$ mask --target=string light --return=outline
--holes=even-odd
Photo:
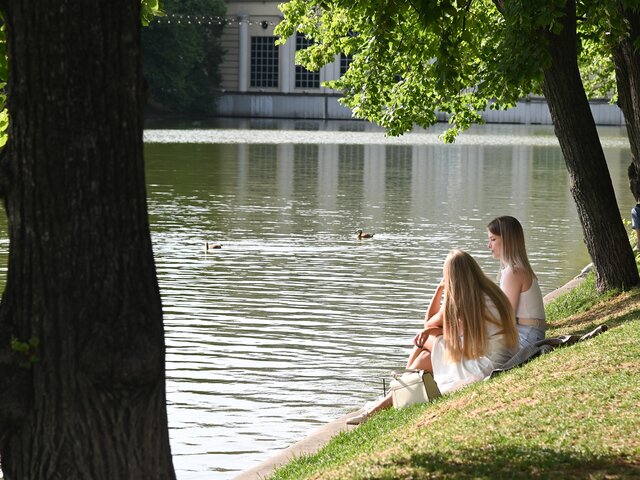
[[[259,25],[266,29],[269,26],[275,26],[280,22],[269,21],[262,18],[258,20],[253,20],[234,15],[222,16],[189,15],[185,14],[166,14],[163,16],[154,17],[150,22],[160,24],[164,23],[169,24],[173,23],[177,24],[222,25],[239,25],[244,23],[250,26]]]

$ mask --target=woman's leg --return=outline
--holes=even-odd
[[[378,402],[373,408],[369,409],[367,413],[370,415],[374,414],[380,411],[391,407],[393,403],[392,400],[392,395],[390,392],[389,394]]]
[[[431,353],[435,340],[438,337],[433,336],[429,336],[422,350],[421,348],[419,352],[407,366],[408,369],[425,370],[429,372],[433,372],[433,369],[431,361]],[[410,358],[411,361],[411,355]]]
[[[425,370],[429,372],[433,371],[431,360],[431,352],[425,349],[421,352],[407,368],[410,369],[421,370]]]
[[[413,363],[420,353],[424,351],[424,346],[423,348],[419,348],[414,346],[410,354],[405,368],[409,369],[411,364]]]
[[[370,409],[364,411],[358,415],[347,419],[346,423],[350,425],[357,425],[365,422],[374,414],[384,409],[390,408],[393,404],[392,399],[392,395],[390,392],[387,396],[382,399]]]

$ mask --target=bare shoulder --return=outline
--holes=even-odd
[[[502,274],[503,281],[506,285],[507,283],[513,287],[518,287],[518,290],[522,292],[526,291],[530,288],[532,281],[532,276],[526,270],[519,268],[506,268]]]

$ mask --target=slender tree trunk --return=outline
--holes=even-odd
[[[631,163],[628,169],[628,174],[630,189],[635,199],[640,199],[640,55],[634,47],[634,43],[640,38],[640,12],[625,9],[618,1],[618,14],[627,21],[629,28],[629,36],[620,39],[612,48],[612,54],[615,70],[618,93],[618,105],[621,109],[625,118],[625,122],[630,144],[632,155]]]
[[[0,307],[0,373],[13,376],[16,381],[0,381],[0,409],[9,406],[0,416],[0,452],[5,480],[54,479],[174,479],[167,427],[162,313],[148,224],[142,144],[142,76],[140,60],[140,0],[86,1],[58,0],[13,0],[5,4],[9,64],[8,103],[11,118],[4,173],[10,182],[3,187],[9,225],[10,247],[7,283]],[[40,342],[31,348],[36,360],[8,345],[12,337],[25,344],[36,339]]]
[[[568,0],[566,4],[563,31],[558,35],[548,33],[552,64],[544,73],[543,91],[548,102],[555,129],[570,177],[570,189],[576,204],[579,218],[583,228],[585,242],[596,271],[596,285],[598,289],[615,288],[627,289],[637,284],[639,280],[638,273],[630,243],[623,225],[616,201],[612,184],[594,121],[579,73],[576,46],[576,11],[575,0]]]

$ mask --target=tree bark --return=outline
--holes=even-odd
[[[174,479],[167,427],[162,311],[148,223],[143,158],[142,77],[140,57],[140,1],[25,0],[5,3],[9,63],[8,106],[11,116],[5,162],[9,181],[4,193],[9,226],[10,246],[6,287],[0,306],[0,453],[5,480],[52,479]],[[17,352],[11,337],[25,344],[32,340],[29,354]]]
[[[618,1],[618,14],[627,21],[629,28],[629,36],[620,39],[612,46],[612,56],[615,68],[616,80],[618,92],[618,105],[623,113],[630,144],[632,155],[631,163],[628,169],[629,186],[632,193],[637,202],[640,201],[640,56],[634,47],[634,43],[640,36],[640,12],[625,9]]]
[[[561,34],[547,33],[552,63],[544,72],[543,90],[549,106],[554,126],[570,177],[570,190],[576,204],[579,218],[583,228],[585,242],[595,268],[597,290],[612,288],[628,289],[638,283],[639,277],[630,243],[622,222],[605,158],[578,68],[576,44],[576,9],[575,0],[567,0]]]

